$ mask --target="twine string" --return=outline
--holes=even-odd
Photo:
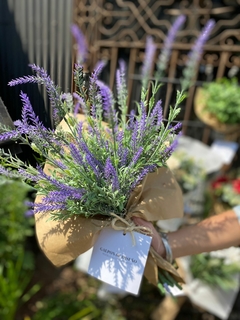
[[[152,233],[151,229],[148,228],[143,226],[139,226],[135,225],[133,221],[129,219],[127,220],[119,216],[112,212],[109,214],[115,218],[111,220],[111,225],[114,230],[121,231],[125,234],[128,232],[130,232],[132,240],[133,246],[137,245],[136,244],[135,238],[134,235],[134,231],[139,232],[146,235],[152,235]],[[117,222],[120,221],[124,224],[122,225],[117,225]]]

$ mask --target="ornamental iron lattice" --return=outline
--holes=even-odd
[[[165,0],[138,0],[134,1],[114,0],[75,0],[74,11],[74,22],[78,24],[88,40],[89,50],[89,56],[86,66],[87,70],[92,70],[98,59],[105,59],[109,62],[103,74],[104,80],[114,89],[115,74],[119,58],[125,59],[128,63],[128,74],[129,108],[134,108],[134,103],[129,103],[138,99],[139,93],[140,68],[144,55],[145,40],[147,35],[152,35],[160,51],[166,35],[174,20],[182,13],[187,17],[184,27],[180,30],[173,46],[173,50],[165,78],[161,80],[166,83],[161,92],[161,98],[164,97],[164,114],[167,114],[169,104],[174,101],[174,93],[179,84],[179,79],[189,50],[205,24],[210,18],[214,19],[216,24],[207,43],[204,48],[202,59],[198,67],[194,86],[189,89],[188,96],[182,107],[182,111],[179,117],[183,119],[184,133],[208,143],[211,138],[212,130],[195,117],[193,102],[196,87],[201,86],[203,82],[210,81],[224,76],[229,77],[237,76],[239,80],[240,58],[240,0],[204,0],[183,1]]]

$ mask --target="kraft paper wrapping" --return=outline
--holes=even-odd
[[[87,218],[79,216],[75,216],[63,221],[55,221],[51,220],[51,212],[47,212],[35,215],[37,239],[40,247],[49,260],[57,267],[61,266],[73,260],[86,251],[93,247],[102,228],[110,225],[110,219]],[[183,214],[183,202],[181,190],[169,169],[162,167],[157,170],[153,173],[149,173],[131,194],[126,207],[127,211],[126,220],[134,216],[143,218],[148,221],[155,221],[163,219],[180,218]],[[181,278],[174,267],[156,253],[152,247],[151,247],[147,261],[144,274],[148,281],[157,286],[158,278],[158,266],[163,269],[169,271],[178,282],[183,282]],[[44,170],[46,174],[51,174],[52,169],[50,165],[46,164]],[[35,202],[40,202],[42,197],[41,195],[37,195]],[[69,130],[62,121],[61,126],[64,130]],[[84,116],[79,114],[79,120],[83,122]]]

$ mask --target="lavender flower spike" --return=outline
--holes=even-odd
[[[190,53],[189,54],[189,61],[187,65],[190,64],[194,64],[198,62],[201,57],[203,51],[203,47],[205,43],[208,39],[211,32],[215,24],[214,20],[210,19],[212,20],[209,20],[200,34],[200,35],[197,39]]]
[[[142,84],[145,89],[146,89],[148,82],[152,66],[156,49],[156,46],[153,41],[153,38],[148,36],[146,40],[146,49],[145,56],[143,64],[142,73]]]
[[[171,48],[177,33],[180,28],[185,21],[185,17],[184,15],[180,15],[175,21],[169,31],[164,43],[163,49],[158,58],[157,66],[158,72],[161,76],[162,73],[166,68],[170,55]]]
[[[119,62],[120,69],[119,67],[116,72],[116,86],[118,98],[118,102],[120,106],[121,107],[122,107],[126,100],[127,95],[126,78],[125,80],[126,70],[126,65],[125,61],[121,59]]]
[[[100,81],[98,79],[97,84],[100,89],[102,99],[102,103],[104,114],[104,116],[108,119],[110,119],[112,117],[113,113],[113,96],[111,91],[109,87],[104,84]]]
[[[85,37],[79,28],[76,24],[72,24],[71,29],[72,34],[76,41],[77,45],[77,62],[81,64],[85,62],[87,57],[87,45]]]
[[[119,183],[117,174],[116,170],[112,164],[111,159],[108,157],[105,164],[104,171],[104,176],[107,181],[112,184],[112,191],[115,191],[119,189]]]
[[[205,43],[208,39],[211,32],[215,24],[214,20],[209,20],[200,34],[195,43],[190,53],[189,54],[189,58],[187,63],[186,66],[183,71],[182,90],[186,90],[191,84],[191,82],[196,71],[195,70],[198,63],[201,57],[203,51],[203,47]]]
[[[84,99],[75,92],[74,91],[72,95],[73,97],[74,98],[75,98],[77,102],[75,106],[74,107],[74,115],[76,116],[79,111],[79,109],[82,109],[85,115],[89,114],[88,113],[88,110],[85,103]]]
[[[20,95],[20,97],[23,104],[22,115],[22,122],[24,126],[28,129],[28,120],[31,120],[36,127],[42,126],[39,120],[38,115],[37,117],[33,109],[30,101],[28,96],[24,93],[21,90]]]
[[[90,78],[90,83],[92,78],[92,81],[96,81],[98,78],[98,77],[101,73],[103,69],[106,65],[106,61],[102,60],[100,62],[99,60],[95,67],[91,77]]]

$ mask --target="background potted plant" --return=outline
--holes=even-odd
[[[205,194],[205,184],[207,175],[205,170],[201,161],[196,161],[196,159],[183,150],[176,150],[173,154],[171,159],[169,159],[168,164],[181,188],[183,193],[184,205],[184,211],[189,215],[200,215],[204,212]]]
[[[220,213],[233,207],[239,204],[240,202],[240,174],[239,170],[235,170],[233,169],[228,173],[224,175],[218,177],[214,180],[212,181],[211,186],[211,194],[212,194],[214,209],[213,207],[215,214]]]
[[[237,78],[233,78],[229,79],[225,78],[221,78],[211,82],[203,84],[203,87],[197,89],[195,97],[195,112],[198,118],[206,124],[213,128],[215,131],[223,133],[223,134],[240,133],[240,90]]]

